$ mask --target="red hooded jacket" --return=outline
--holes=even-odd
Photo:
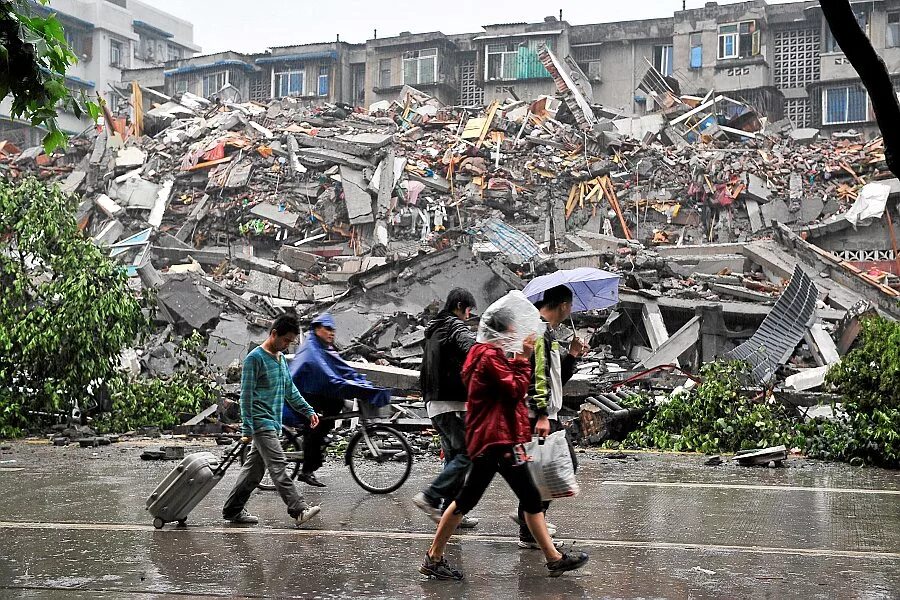
[[[466,428],[466,443],[469,456],[474,459],[490,447],[501,445],[509,446],[531,441],[531,432],[526,397],[531,378],[532,370],[529,361],[521,358],[508,359],[501,349],[491,344],[479,343],[472,347],[462,368],[462,378],[468,389]]]

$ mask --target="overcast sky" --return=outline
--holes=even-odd
[[[573,25],[672,16],[673,12],[681,9],[682,0],[558,0],[554,3],[543,0],[517,0],[513,2],[493,2],[489,0],[469,0],[393,2],[381,0],[146,0],[144,1],[194,23],[194,42],[202,47],[203,53],[230,50],[247,52],[262,51],[267,47],[303,43],[333,41],[339,33],[343,41],[361,43],[372,37],[376,28],[380,37],[390,37],[405,31],[418,32],[441,31],[448,34],[480,31],[481,26],[494,23],[538,22],[548,15],[557,16],[561,8],[564,19]],[[687,8],[703,7],[705,0],[687,0]],[[788,0],[768,0],[773,4]]]

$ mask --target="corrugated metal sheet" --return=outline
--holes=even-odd
[[[756,332],[750,339],[733,350],[729,355],[733,358],[747,361],[752,367],[751,375],[757,383],[766,384],[770,382],[779,366],[787,361],[815,319],[818,290],[816,286],[806,273],[797,265],[794,270],[790,283]]]

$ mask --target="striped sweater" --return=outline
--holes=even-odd
[[[260,346],[251,351],[243,361],[240,401],[242,424],[242,434],[248,436],[260,431],[273,430],[280,433],[282,426],[282,413],[286,401],[295,411],[308,417],[314,414],[314,410],[305,400],[293,383],[284,356],[280,353],[277,358],[268,353]]]

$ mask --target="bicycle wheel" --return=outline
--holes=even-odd
[[[296,480],[297,476],[301,469],[303,458],[300,441],[295,435],[286,433],[281,439],[282,448],[285,454],[286,462],[286,471],[288,475],[292,480]],[[257,487],[261,490],[270,491],[276,490],[267,469]],[[251,446],[247,445],[242,450],[239,460],[242,467],[245,462]]]
[[[404,435],[393,428],[382,425],[375,425],[359,429],[349,441],[345,457],[352,477],[360,487],[372,493],[383,494],[392,492],[401,487],[410,475],[413,459],[410,447]]]

